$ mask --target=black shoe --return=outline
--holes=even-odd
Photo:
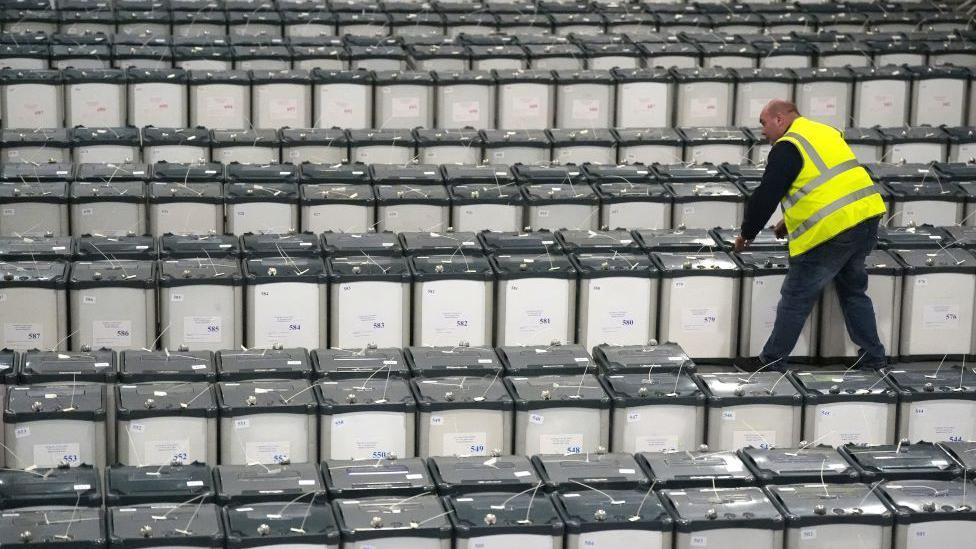
[[[734,365],[743,372],[752,373],[759,371],[782,372],[788,371],[787,365],[785,360],[776,361],[770,364],[765,363],[760,357],[740,357],[734,361]]]

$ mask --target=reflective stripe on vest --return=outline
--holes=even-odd
[[[840,209],[851,204],[874,194],[879,194],[875,185],[871,185],[857,190],[834,201],[820,209],[814,213],[797,227],[794,231],[789,234],[789,239],[796,239],[823,219]]]

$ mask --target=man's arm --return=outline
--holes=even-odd
[[[744,219],[741,228],[740,234],[745,241],[752,241],[767,223],[782,199],[786,196],[789,190],[802,168],[804,160],[795,145],[787,141],[782,141],[773,146],[768,156],[767,163],[761,184],[755,190],[745,205]]]

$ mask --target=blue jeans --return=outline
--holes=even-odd
[[[860,349],[858,356],[860,366],[879,367],[885,365],[885,349],[879,338],[873,305],[866,293],[869,281],[864,260],[876,245],[879,217],[865,221],[801,255],[790,258],[788,272],[783,283],[774,326],[760,356],[764,365],[778,360],[773,369],[785,367],[787,358],[794,348],[806,321],[825,286],[831,281],[835,282],[847,330],[851,339]]]

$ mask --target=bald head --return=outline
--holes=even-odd
[[[800,115],[795,104],[790,101],[779,99],[773,99],[764,107],[760,114],[760,124],[763,129],[763,133],[769,143],[773,143],[782,137],[788,130],[790,126]]]

